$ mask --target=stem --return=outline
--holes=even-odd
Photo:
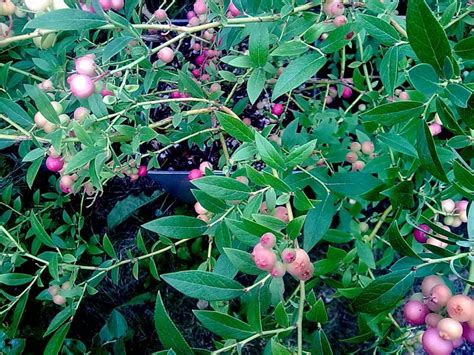
[[[375,227],[370,234],[368,238],[369,241],[371,241],[375,236],[385,221],[387,217],[392,210],[393,208],[391,204],[383,213],[381,217],[377,223]]]
[[[260,285],[263,285],[271,276],[271,274],[269,272],[264,278],[252,285],[243,289],[243,291],[247,293],[248,292],[254,288]]]
[[[44,81],[47,80],[43,78],[25,71],[20,69],[18,69],[12,66],[10,66],[8,70],[10,70],[26,76],[36,80],[39,81]],[[3,67],[7,65],[8,64],[2,63],[0,63],[0,67]]]
[[[302,355],[303,347],[303,335],[302,331],[304,307],[305,301],[305,283],[304,281],[300,281],[300,295],[298,311],[297,330],[297,338],[298,346],[297,353],[298,355]]]

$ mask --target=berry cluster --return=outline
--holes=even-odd
[[[100,93],[103,97],[107,96],[111,96],[114,94],[102,82],[97,81],[99,77],[93,78],[96,76],[97,66],[95,62],[95,55],[89,54],[84,56],[80,57],[75,60],[75,67],[76,73],[70,75],[67,79],[71,91],[74,96],[78,98],[87,98],[95,92]]]
[[[61,286],[57,285],[53,285],[49,287],[47,291],[51,295],[53,303],[57,305],[64,305],[66,302],[66,297],[62,294],[65,292],[70,290],[72,286],[70,281],[65,281]]]
[[[458,347],[463,343],[463,339],[474,345],[474,300],[463,294],[453,295],[451,290],[444,282],[441,278],[435,275],[424,277],[421,287],[422,293],[414,294],[411,298],[404,306],[404,316],[406,321],[411,325],[418,326],[425,324],[427,328],[424,332],[422,338],[423,349],[430,355],[450,355],[454,348]]]
[[[308,255],[304,250],[299,248],[293,249],[287,248],[282,251],[280,255],[281,260],[277,260],[277,254],[273,249],[276,245],[276,236],[272,233],[269,232],[262,235],[259,243],[256,244],[252,252],[252,257],[255,264],[260,270],[264,270],[269,272],[271,276],[279,278],[284,276],[287,271],[290,274],[298,280],[306,281],[312,277],[314,272],[314,265],[312,264]]]
[[[366,141],[362,143],[356,142],[351,143],[350,147],[350,151],[346,155],[346,161],[352,164],[352,171],[361,171],[365,166],[364,157],[368,157],[368,159],[372,159],[376,157],[374,144],[370,141]]]
[[[112,9],[116,11],[120,11],[124,6],[124,0],[99,0],[100,5],[104,11],[108,11]],[[85,4],[81,0],[80,5],[82,10],[88,12],[95,13],[95,9],[90,5]]]
[[[198,169],[193,169],[189,172],[188,177],[189,180],[192,180],[200,178],[204,176],[206,172],[206,169],[212,171],[212,166],[210,162],[205,161],[201,163]]]

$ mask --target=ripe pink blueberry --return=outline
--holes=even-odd
[[[451,318],[443,318],[438,322],[437,328],[439,332],[440,337],[445,340],[455,341],[461,339],[463,332],[463,328],[461,323]]]
[[[413,234],[414,237],[417,242],[422,243],[426,243],[426,242],[428,238],[426,235],[426,232],[430,232],[431,230],[431,228],[425,224],[421,224],[416,228],[414,229]]]
[[[338,0],[329,0],[324,3],[323,8],[324,13],[329,17],[332,17],[342,15],[344,12],[344,5]]]
[[[426,325],[430,328],[436,328],[439,322],[442,318],[438,313],[430,313],[426,315],[425,320]]]
[[[466,200],[462,200],[455,203],[455,207],[457,211],[466,211],[469,203],[470,202]]]
[[[431,134],[433,136],[439,135],[442,131],[442,126],[440,124],[436,123],[433,123],[428,126],[428,127]]]
[[[295,249],[285,248],[281,254],[281,259],[282,257],[283,262],[288,264],[293,262],[296,258],[296,253]]]
[[[66,302],[66,298],[58,294],[52,297],[53,302],[58,305],[64,305]]]
[[[155,11],[154,14],[155,19],[160,22],[166,21],[168,17],[166,11],[163,9],[159,9]]]
[[[347,20],[346,16],[342,15],[341,15],[334,17],[333,23],[336,27],[340,27],[347,23],[348,20]]]
[[[209,216],[205,214],[200,214],[196,217],[199,219],[207,223],[210,221]]]
[[[196,13],[193,11],[188,11],[186,15],[187,19],[190,20],[192,18],[196,17]]]
[[[282,206],[277,206],[279,207],[276,207],[273,213],[273,216],[287,223],[289,220],[288,211],[286,207]]]
[[[260,239],[260,243],[264,248],[269,249],[273,248],[275,246],[276,242],[276,238],[274,234],[270,232],[266,232],[268,233],[263,234]]]
[[[58,157],[55,158],[50,156],[46,159],[46,166],[48,170],[54,172],[58,172],[62,169],[64,165],[64,161],[62,158]]]
[[[474,327],[470,327],[468,323],[463,323],[463,336],[465,340],[471,344],[474,344]]]
[[[209,91],[212,92],[210,93],[216,92],[221,90],[221,85],[218,83],[213,83],[210,87]]]
[[[343,88],[342,97],[343,98],[347,99],[351,97],[353,92],[351,91],[353,90],[349,87],[346,86]]]
[[[356,153],[354,152],[348,152],[345,157],[347,162],[351,163],[355,163],[357,161],[358,157]]]
[[[403,101],[406,101],[410,99],[410,97],[408,93],[404,91],[402,91],[399,95],[399,99]]]
[[[202,54],[198,56],[195,59],[195,63],[196,65],[201,66],[205,63],[206,59],[206,57]]]
[[[202,161],[199,166],[199,170],[204,174],[206,171],[206,169],[213,170],[212,164],[211,163],[207,161]]]
[[[240,10],[234,5],[232,1],[231,1],[228,7],[228,12],[233,16],[231,17],[235,17],[239,16],[240,12]]]
[[[284,276],[286,272],[286,265],[279,261],[277,261],[273,267],[270,272],[271,276],[275,278],[280,278]]]
[[[141,177],[147,176],[148,172],[147,166],[145,165],[140,165],[138,169],[138,176]]]
[[[53,296],[57,295],[60,289],[59,286],[55,285],[51,285],[53,286],[49,286],[48,291],[48,293],[52,296]]]
[[[86,98],[90,96],[94,93],[95,89],[94,83],[90,77],[86,75],[75,74],[70,77],[71,78],[70,83],[70,88],[73,95],[79,98]]]
[[[112,4],[111,0],[101,0],[99,1],[101,6],[104,11],[107,11],[111,9],[112,8]]]
[[[302,249],[297,248],[295,251],[296,255],[295,260],[287,265],[287,270],[291,275],[300,280],[307,280],[312,276],[314,271],[314,267],[310,261],[308,254]]]
[[[192,27],[199,26],[200,24],[200,19],[197,17],[191,17],[193,18],[189,19],[189,26]]]
[[[333,101],[333,97],[329,96],[325,96],[324,99],[324,101],[326,105],[330,105]]]
[[[205,0],[198,0],[194,3],[193,7],[194,11],[197,15],[202,15],[207,13],[207,7],[204,1]]]
[[[439,332],[437,328],[428,328],[423,334],[422,339],[423,349],[430,355],[449,355],[453,350],[453,344],[451,341],[442,339],[439,335]]]
[[[282,104],[278,103],[277,103],[273,105],[271,110],[272,114],[278,117],[279,116],[284,112],[284,106]]]
[[[77,107],[79,108],[75,109],[73,116],[75,120],[77,120],[79,123],[83,121],[90,113],[89,109],[88,109],[84,107]]]
[[[35,115],[34,117],[34,121],[37,126],[41,128],[42,128],[46,125],[48,121],[47,120],[42,113],[38,111]]]
[[[440,284],[435,286],[431,289],[430,296],[427,302],[428,308],[433,311],[438,311],[447,304],[452,295],[450,288],[443,284]]]
[[[167,64],[173,61],[174,57],[174,53],[172,49],[168,47],[164,47],[158,51],[158,58],[163,62]]]
[[[362,147],[360,143],[358,142],[352,142],[350,145],[350,149],[352,152],[356,152],[360,151]]]
[[[438,276],[434,275],[430,275],[425,277],[422,282],[421,287],[422,292],[425,297],[429,297],[431,293],[431,291],[433,287],[440,284],[444,284],[444,281]]]
[[[203,175],[203,173],[198,169],[194,169],[190,171],[188,175],[188,179],[191,180],[197,179],[202,177]]]
[[[199,215],[208,213],[208,211],[202,206],[200,202],[196,202],[194,206],[194,209],[197,214],[199,214]]]
[[[407,322],[412,325],[422,325],[425,321],[425,317],[429,314],[429,310],[427,306],[421,301],[411,300],[405,304],[404,309],[404,317]]]
[[[375,148],[374,149],[374,144],[370,141],[366,141],[362,143],[361,148],[361,149],[364,154],[369,155],[373,153]]]
[[[274,252],[270,250],[265,248],[259,243],[254,247],[252,254],[253,258],[253,259],[258,269],[270,271],[274,266],[276,262],[276,256]]]
[[[365,163],[362,161],[358,160],[352,164],[352,171],[359,171],[363,170],[364,166],[365,168]]]
[[[111,4],[112,8],[113,9],[117,11],[121,10],[124,6],[124,0],[111,0]]]
[[[474,301],[467,296],[462,294],[458,294],[450,298],[447,304],[447,311],[450,317],[460,322],[467,322],[471,320],[472,315],[474,312]]]

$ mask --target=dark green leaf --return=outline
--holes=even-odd
[[[382,59],[380,66],[380,78],[384,86],[385,91],[388,95],[392,95],[397,83],[398,75],[398,71],[399,59],[398,61],[399,47],[397,46],[393,46],[386,52]]]
[[[247,83],[247,93],[251,104],[255,103],[263,90],[265,86],[266,78],[265,71],[260,68],[253,70],[251,74]]]
[[[401,235],[399,229],[398,225],[395,220],[390,226],[386,233],[389,241],[392,247],[402,255],[404,256],[408,256],[416,258],[420,258],[418,255]]]
[[[45,355],[55,355],[59,354],[70,327],[71,323],[69,322],[60,327],[49,340],[43,353]]]
[[[12,273],[8,274],[0,274],[0,284],[3,284],[9,286],[17,286],[25,284],[30,282],[33,280],[33,276],[27,274],[19,273]]]
[[[203,221],[193,217],[176,215],[156,219],[141,226],[144,228],[151,231],[171,238],[180,239],[192,238],[200,236],[207,230],[207,224]]]
[[[192,311],[205,328],[218,335],[226,339],[234,339],[241,340],[252,336],[254,333],[250,325],[236,318],[220,312],[200,310]]]
[[[269,48],[269,35],[268,28],[266,23],[258,23],[250,25],[251,31],[249,41],[249,55],[254,65],[258,67],[263,67],[266,63],[268,58]]]
[[[125,48],[130,42],[133,38],[134,37],[128,36],[122,36],[124,37],[119,37],[115,38],[107,44],[103,51],[102,56],[102,63],[106,63],[113,57]]]
[[[253,275],[257,275],[263,272],[260,270],[256,267],[251,255],[244,251],[237,249],[228,248],[224,248],[225,253],[233,265],[240,271],[247,274]]]
[[[323,197],[321,202],[308,212],[304,226],[304,249],[309,252],[322,238],[329,228],[332,222],[333,217],[335,213],[334,202],[332,195],[328,194]]]
[[[383,133],[378,136],[379,140],[385,144],[386,144],[391,148],[396,151],[407,155],[413,157],[417,158],[418,156],[417,152],[414,146],[407,140],[403,136],[393,133],[389,132],[387,133]]]
[[[435,144],[433,138],[427,125],[425,121],[420,121],[419,124],[417,138],[417,148],[420,161],[421,165],[437,178],[445,182],[448,182],[444,169],[441,164],[441,162],[437,154]]]
[[[241,120],[225,113],[217,112],[216,115],[219,122],[226,132],[233,137],[244,142],[250,142],[254,141],[254,130],[248,126],[244,124]]]
[[[267,139],[263,137],[260,133],[256,132],[255,135],[255,140],[257,149],[263,161],[271,167],[278,169],[285,169],[285,163],[284,159],[282,155]]]
[[[454,47],[454,49],[455,53],[465,60],[474,60],[474,36],[470,36],[470,37],[464,39],[458,42]]]
[[[392,26],[387,22],[377,17],[365,14],[361,14],[358,18],[361,20],[363,27],[368,33],[370,35],[375,38],[383,44],[390,46],[394,44],[400,40],[400,36],[393,26]]]
[[[397,123],[406,122],[413,118],[418,117],[424,112],[424,106],[423,102],[413,101],[396,101],[398,102],[389,103],[378,106],[362,114],[362,118],[366,121],[372,122],[376,122],[382,125],[391,126]]]
[[[99,15],[77,9],[62,9],[44,13],[30,21],[25,26],[25,28],[59,30],[84,30],[97,28],[107,24],[106,20]]]
[[[218,199],[227,200],[242,200],[248,197],[250,193],[250,190],[248,186],[234,179],[226,177],[218,176],[205,176],[198,179],[193,180],[192,183],[197,187],[209,195]]]
[[[415,205],[413,197],[413,193],[414,187],[412,181],[403,181],[381,192],[381,194],[387,196],[390,200],[395,210],[400,207],[407,209],[412,209]]]
[[[32,128],[33,121],[29,115],[19,105],[12,101],[4,98],[0,98],[0,113],[2,113],[16,123],[22,127],[28,129]]]
[[[408,71],[408,75],[411,82],[415,89],[421,92],[426,95],[430,96],[441,91],[442,90],[440,86],[439,77],[435,70],[430,64],[426,64],[422,63],[417,65]]]

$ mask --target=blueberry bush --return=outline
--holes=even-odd
[[[0,246],[0,352],[7,354],[145,353],[168,354],[301,354],[383,353],[472,354],[474,341],[474,91],[474,6],[471,0],[325,0],[199,0],[193,1],[95,0],[0,0]],[[153,177],[165,172],[180,189],[176,197],[154,182]],[[179,193],[193,196],[184,202]]]

